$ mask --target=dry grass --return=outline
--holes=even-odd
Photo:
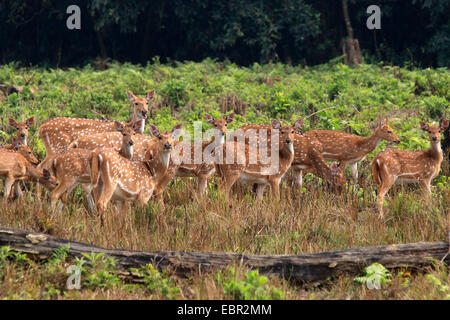
[[[166,210],[162,212],[151,202],[143,213],[133,205],[126,211],[119,211],[113,205],[108,212],[104,226],[100,225],[98,219],[87,214],[84,196],[80,190],[76,191],[71,205],[60,214],[52,213],[46,201],[41,208],[35,200],[33,192],[28,192],[25,201],[10,202],[0,207],[0,225],[22,229],[47,232],[58,237],[80,241],[107,248],[124,248],[149,251],[164,250],[189,251],[222,251],[257,254],[292,254],[311,253],[355,247],[424,241],[445,241],[450,200],[449,183],[442,189],[433,186],[433,198],[428,202],[418,188],[410,187],[406,191],[403,187],[393,188],[386,200],[384,221],[377,217],[375,205],[376,191],[366,169],[362,173],[359,187],[353,187],[340,195],[330,194],[314,176],[306,176],[303,192],[290,188],[288,182],[284,183],[281,201],[275,201],[268,196],[259,204],[244,186],[236,186],[231,203],[225,203],[217,190],[217,179],[210,182],[207,196],[202,198],[195,193],[195,181],[187,179],[179,179],[171,184],[165,194]],[[288,299],[336,299],[439,298],[440,295],[431,293],[431,288],[422,295],[410,293],[413,284],[420,287],[424,276],[418,275],[408,288],[401,287],[402,275],[392,282],[387,293],[383,291],[372,292],[348,278],[341,278],[319,287],[297,286],[278,279],[271,279],[271,284],[282,288]],[[224,299],[223,289],[216,282],[216,273],[212,273],[178,281],[179,285],[187,288],[180,293],[183,298],[210,299]],[[71,294],[65,298],[131,299],[140,298],[162,298],[155,295],[115,288],[114,290],[90,290]],[[6,296],[14,298],[7,283],[2,283],[0,292],[9,292]],[[12,292],[22,292],[25,288],[19,287]]]

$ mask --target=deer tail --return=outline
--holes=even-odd
[[[372,163],[372,167],[373,177],[377,185],[381,185],[382,181],[382,179],[380,169],[379,161],[378,157],[377,157],[373,159]]]
[[[94,152],[92,153],[91,164],[91,184],[95,187],[93,188],[97,187],[100,178],[101,170],[101,165],[103,160],[102,157],[99,152]]]

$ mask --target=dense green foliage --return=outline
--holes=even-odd
[[[3,125],[0,129],[0,140],[6,141],[13,130],[7,124],[7,117],[19,119],[23,116],[36,116],[38,126],[49,118],[61,116],[127,120],[129,116],[129,104],[125,94],[127,89],[141,96],[155,88],[156,94],[150,121],[164,130],[168,130],[180,120],[192,134],[193,121],[202,119],[205,112],[210,112],[214,117],[237,108],[239,103],[241,109],[231,127],[236,128],[246,123],[269,123],[271,118],[277,118],[285,122],[293,122],[300,116],[304,118],[304,129],[320,128],[346,131],[365,136],[369,135],[379,117],[390,116],[393,125],[402,142],[399,148],[418,149],[429,146],[427,139],[419,127],[420,120],[435,121],[442,117],[449,117],[450,75],[446,69],[408,70],[396,67],[369,65],[352,68],[337,62],[333,62],[315,67],[296,67],[280,64],[253,65],[247,68],[230,64],[218,63],[208,59],[201,63],[149,64],[144,67],[127,64],[112,63],[106,71],[95,71],[88,65],[81,69],[55,70],[17,68],[14,64],[0,67],[0,83],[9,83],[25,87],[21,94],[13,93],[0,103]],[[35,151],[43,153],[44,149],[34,126],[31,131],[33,138],[31,144]],[[233,104],[225,104],[227,95],[235,97]]]
[[[164,62],[168,59],[200,61],[208,57],[230,60],[241,65],[278,61],[296,64],[314,64],[323,63],[342,54],[340,42],[347,34],[344,21],[341,1],[286,0],[216,1],[192,0],[121,1],[115,0],[51,0],[25,1],[3,0],[0,4],[0,52],[3,63],[18,61],[46,66],[64,66],[83,65],[91,59],[99,57],[144,64],[158,55]],[[374,4],[371,0],[349,1],[349,13],[355,36],[358,40],[368,63],[383,61],[397,65],[436,66],[450,66],[450,26],[448,16],[450,0],[437,0],[377,1],[382,13],[381,30],[370,30],[366,28],[367,7]],[[81,12],[81,30],[70,31],[66,27],[67,7],[74,4],[79,5]]]

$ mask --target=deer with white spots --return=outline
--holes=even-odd
[[[5,148],[0,148],[0,176],[3,180],[4,194],[4,201],[6,202],[10,194],[12,187],[16,181],[26,180],[30,180],[38,182],[42,184],[48,189],[52,190],[56,187],[57,183],[56,179],[50,175],[49,171],[36,169],[33,165],[38,163],[38,161],[32,153],[30,148],[18,141],[14,136],[12,140],[14,148],[13,149]]]
[[[246,184],[256,184],[256,196],[258,200],[262,199],[265,187],[269,184],[272,190],[272,196],[277,199],[280,199],[279,186],[282,178],[289,169],[294,158],[294,149],[293,144],[294,132],[299,129],[300,122],[298,121],[292,126],[282,126],[278,120],[272,120],[272,126],[266,125],[247,125],[240,128],[242,134],[251,129],[259,130],[257,135],[261,136],[260,130],[265,130],[270,138],[273,130],[277,140],[274,146],[276,150],[272,150],[272,143],[268,143],[265,147],[261,142],[266,142],[259,138],[255,144],[249,138],[248,143],[238,141],[230,141],[230,137],[234,139],[234,135],[230,136],[228,141],[221,147],[216,150],[216,173],[220,176],[222,180],[220,188],[227,198],[233,184],[237,181]],[[275,158],[276,164],[271,161],[262,161],[261,156],[260,148],[265,148],[271,159]]]
[[[75,139],[72,143],[69,144],[68,149],[72,149],[77,148],[82,149],[93,150],[100,147],[108,148],[112,148],[120,151],[123,145],[122,136],[122,132],[104,132],[102,133],[92,134]],[[132,156],[128,157],[124,154],[122,155],[127,158],[137,160],[144,160],[145,153],[149,146],[153,145],[156,141],[155,137],[137,133],[133,137],[134,146],[133,144],[133,152]],[[137,128],[140,128],[144,120],[139,120],[133,125],[129,124],[125,127],[132,128],[136,132],[138,132]]]
[[[61,199],[59,210],[61,212],[64,204],[68,203],[68,195],[81,183],[87,197],[89,211],[92,215],[95,211],[95,205],[91,193],[95,185],[91,182],[92,167],[96,165],[92,165],[94,151],[80,148],[69,149],[62,154],[56,156],[52,163],[52,170],[55,176],[59,181],[59,185],[50,193],[51,205],[55,210],[57,201]],[[132,125],[124,126],[122,123],[115,121],[115,128],[121,136],[121,148],[119,153],[123,158],[131,159],[133,155],[133,149],[135,132]],[[98,196],[94,191],[94,196],[97,200]]]
[[[150,130],[159,140],[149,148],[148,159],[143,161],[137,160],[129,160],[121,156],[115,149],[109,148],[100,148],[94,151],[92,164],[91,177],[92,184],[97,187],[99,196],[97,204],[98,211],[102,222],[105,211],[110,200],[138,200],[141,207],[144,207],[152,195],[159,178],[165,175],[168,166],[173,146],[173,139],[178,133],[182,126],[178,124],[169,132],[161,133],[155,126],[151,125]]]
[[[198,193],[201,197],[204,194],[207,187],[207,182],[210,175],[214,173],[215,170],[214,165],[214,153],[216,148],[224,144],[227,125],[233,121],[234,117],[234,112],[223,118],[214,119],[211,115],[207,114],[205,116],[206,121],[213,126],[215,133],[210,141],[189,143],[191,142],[180,142],[183,144],[189,144],[191,145],[186,149],[191,151],[190,156],[187,160],[183,158],[176,171],[176,176],[181,177],[196,177],[198,180]],[[208,155],[204,154],[208,152],[211,157],[211,161],[209,161],[203,157]],[[185,153],[181,152],[178,156],[183,157]],[[196,152],[201,152],[201,155],[195,155]]]
[[[431,180],[438,175],[443,157],[441,146],[441,134],[449,125],[449,120],[441,120],[439,126],[430,126],[424,122],[420,122],[421,129],[428,133],[431,145],[428,150],[420,151],[409,151],[389,148],[379,153],[372,161],[372,168],[374,180],[379,187],[378,196],[378,209],[380,217],[383,217],[383,204],[385,195],[393,184],[397,182],[412,183],[419,183],[427,195],[431,195]]]
[[[20,122],[16,122],[13,118],[9,118],[9,125],[14,128],[16,129],[16,136],[19,141],[24,145],[27,145],[27,141],[29,134],[28,130],[34,123],[34,117],[32,117],[24,121]]]
[[[43,142],[46,150],[46,156],[39,166],[41,168],[47,168],[51,165],[51,161],[56,155],[64,152],[72,141],[78,138],[89,135],[104,132],[115,132],[115,122],[98,120],[73,118],[56,118],[46,122],[39,127],[39,135]],[[138,131],[143,133],[148,111],[148,104],[153,99],[155,91],[154,90],[146,94],[148,95],[144,98],[138,97],[127,91],[128,99],[134,104],[134,113],[130,123],[124,123],[124,125],[133,125],[142,119],[145,122],[140,122],[141,126]]]
[[[378,125],[370,137],[363,137],[356,135],[337,131],[327,130],[311,130],[304,133],[304,136],[308,138],[314,143],[316,148],[321,152],[324,159],[328,161],[340,161],[340,167],[344,170],[346,165],[349,165],[352,175],[353,180],[357,181],[358,178],[357,163],[365,159],[368,154],[374,150],[383,139],[389,141],[396,143],[400,142],[398,137],[388,125],[388,120],[384,119],[378,123]]]

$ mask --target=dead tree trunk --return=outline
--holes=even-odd
[[[348,11],[348,5],[347,0],[342,0],[343,15],[347,31],[347,38],[341,40],[341,45],[343,53],[345,56],[344,63],[348,65],[356,65],[362,63],[362,56],[358,40],[354,38],[353,30],[352,28]]]
[[[49,235],[4,227],[0,227],[0,246],[8,246],[17,251],[27,253],[36,259],[47,259],[56,248],[70,244],[69,259],[81,256],[82,252],[103,252],[108,256],[118,259],[117,265],[118,269],[127,271],[130,267],[137,267],[151,263],[161,269],[166,268],[176,271],[179,275],[183,275],[200,270],[208,270],[226,267],[235,264],[243,265],[251,269],[258,269],[261,273],[283,277],[290,280],[303,281],[321,281],[337,275],[355,275],[360,274],[363,268],[375,262],[379,262],[387,268],[404,268],[421,269],[432,264],[431,258],[441,260],[449,250],[447,242],[429,243],[416,243],[357,248],[313,254],[291,255],[253,255],[219,252],[175,252],[167,251],[145,252],[138,251],[105,249],[82,243],[58,238]],[[446,263],[450,262],[450,257],[446,256]]]

